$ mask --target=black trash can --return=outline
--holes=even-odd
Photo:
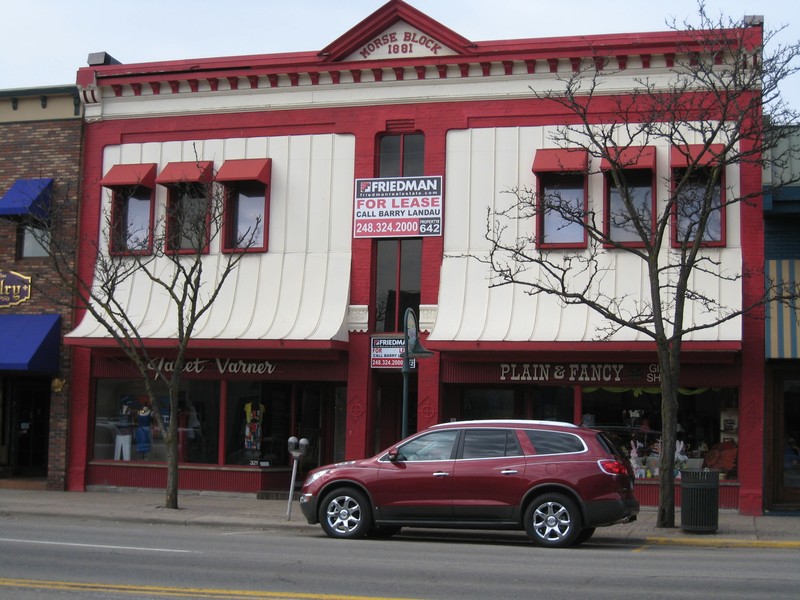
[[[708,533],[715,533],[718,529],[719,471],[706,469],[687,469],[681,471],[681,528],[687,532]]]

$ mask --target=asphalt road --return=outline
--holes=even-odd
[[[417,530],[390,540],[339,541],[327,538],[316,527],[294,531],[269,531],[241,528],[204,528],[22,516],[0,518],[0,598],[31,600],[61,598],[282,598],[331,598],[534,599],[590,598],[600,600],[675,598],[733,599],[744,598],[797,599],[800,588],[797,550],[672,547],[626,545],[595,542],[576,549],[548,550],[530,546],[523,534],[446,533]]]

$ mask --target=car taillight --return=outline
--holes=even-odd
[[[629,474],[627,466],[623,461],[613,459],[598,460],[598,464],[604,472],[613,475],[627,475]]]

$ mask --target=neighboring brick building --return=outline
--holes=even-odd
[[[70,208],[58,210],[59,218],[75,236],[82,139],[81,107],[75,86],[0,90],[0,240],[0,330],[4,339],[0,351],[0,485],[30,485],[34,480],[53,490],[64,490],[67,462],[70,350],[61,346],[62,333],[71,330],[72,322],[66,288],[52,270],[51,262],[32,233],[48,220],[51,204]]]

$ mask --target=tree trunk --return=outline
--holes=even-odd
[[[656,526],[662,528],[672,528],[675,524],[675,493],[674,460],[676,441],[678,406],[678,383],[680,375],[680,350],[675,348],[668,348],[665,350],[659,349],[659,361],[661,368],[661,445],[659,467],[659,500]]]
[[[171,434],[165,437],[165,442],[167,457],[167,478],[165,507],[171,509],[178,509],[178,458],[177,435]],[[172,429],[172,423],[169,428]]]

